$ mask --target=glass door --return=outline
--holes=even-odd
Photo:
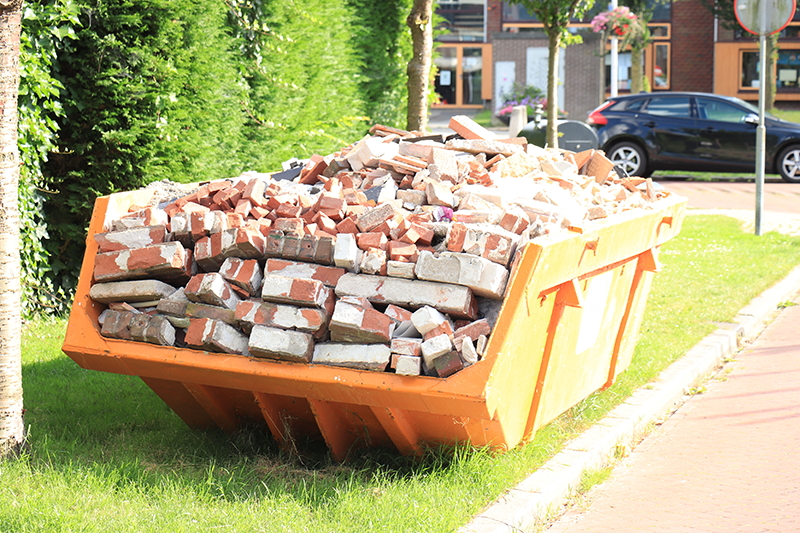
[[[459,105],[457,97],[458,89],[457,84],[457,80],[459,76],[458,57],[459,48],[453,47],[439,46],[437,49],[437,57],[435,57],[434,62],[438,70],[435,80],[434,88],[439,98],[438,105],[450,105],[454,106]]]
[[[437,106],[463,107],[482,107],[485,99],[490,99],[491,85],[491,65],[484,65],[485,58],[491,59],[491,49],[489,44],[477,45],[439,45],[436,50],[436,56],[433,61],[437,69],[434,86],[438,99]]]

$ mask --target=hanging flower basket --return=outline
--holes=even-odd
[[[612,37],[623,38],[627,37],[634,29],[638,19],[636,15],[630,11],[628,7],[620,6],[613,10],[601,13],[594,17],[591,23],[592,30],[597,33],[606,33]]]

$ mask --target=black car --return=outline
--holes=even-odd
[[[646,177],[656,170],[676,170],[726,172],[755,172],[756,130],[759,120],[757,107],[737,98],[704,93],[659,92],[613,97],[590,113],[587,122],[595,127],[599,138],[599,146],[611,160],[621,166],[631,175]],[[800,125],[765,115],[766,143],[765,173],[779,173],[786,182],[800,183]]]

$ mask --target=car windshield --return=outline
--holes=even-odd
[[[741,106],[745,108],[749,111],[757,115],[760,113],[758,107],[751,104],[745,101],[735,97],[731,98],[731,99]],[[769,113],[765,111],[764,116],[771,119],[778,120],[778,118]]]

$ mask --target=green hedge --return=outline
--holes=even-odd
[[[405,67],[410,51],[410,37],[404,24],[411,0],[291,0],[229,0],[210,2],[183,0],[97,0],[74,4],[69,0],[32,1],[28,8],[67,12],[61,23],[45,17],[22,27],[30,41],[38,41],[45,22],[56,37],[45,47],[30,46],[31,54],[22,58],[23,68],[38,63],[41,74],[49,76],[54,90],[37,99],[28,98],[34,122],[47,134],[38,138],[27,137],[29,159],[24,164],[37,172],[28,172],[23,215],[31,229],[24,237],[28,263],[25,279],[43,290],[37,298],[26,295],[31,310],[46,310],[59,291],[68,296],[75,286],[94,200],[97,196],[137,188],[155,180],[197,181],[234,176],[245,170],[275,171],[286,158],[329,153],[363,135],[373,121],[402,127],[405,113]]]

